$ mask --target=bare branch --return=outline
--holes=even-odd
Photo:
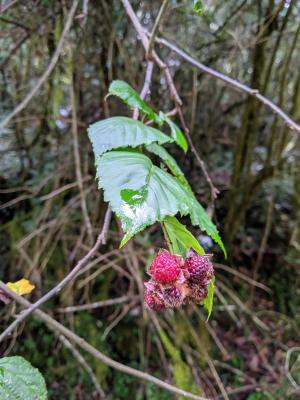
[[[149,42],[147,35],[143,28],[130,3],[128,0],[121,0],[127,13],[131,20],[138,34],[141,39],[143,46],[147,53]],[[151,55],[149,55],[155,62],[164,73],[171,91],[171,95],[173,99],[177,104],[182,105],[182,102],[177,92],[168,67],[161,59],[153,49]]]
[[[158,33],[159,26],[163,19],[165,12],[166,12],[169,0],[164,0],[161,6],[157,17],[154,24],[150,38],[148,44],[148,46],[146,54],[146,58],[152,57],[151,56],[152,50],[155,42],[155,38],[157,31]]]
[[[133,297],[127,296],[121,296],[121,297],[113,299],[104,300],[92,303],[75,306],[71,306],[63,308],[59,308],[58,311],[61,313],[72,313],[80,311],[96,309],[97,308],[105,307],[114,305],[121,304],[133,299]]]
[[[153,61],[149,60],[148,59],[147,66],[145,76],[145,78],[142,90],[140,94],[140,98],[145,99],[146,96],[150,89],[151,82],[153,70]],[[138,109],[134,109],[133,115],[133,119],[138,119],[139,112]]]
[[[47,293],[43,296],[36,302],[32,304],[29,308],[17,317],[15,321],[10,325],[6,328],[0,336],[0,343],[22,322],[35,310],[50,299],[55,296],[66,286],[73,280],[77,277],[78,273],[90,258],[91,256],[95,254],[97,250],[100,245],[105,243],[106,239],[106,235],[109,227],[111,216],[111,210],[112,209],[108,208],[105,217],[103,227],[93,247],[89,251],[76,265],[65,277],[62,281]]]
[[[159,43],[164,45],[179,55],[184,59],[196,67],[200,70],[214,77],[223,81],[238,90],[246,93],[253,96],[271,109],[278,115],[283,119],[290,129],[294,130],[300,133],[300,125],[293,120],[279,107],[270,100],[261,94],[259,92],[257,89],[250,88],[250,87],[219,72],[211,68],[206,66],[195,59],[189,55],[184,51],[168,41],[162,38],[156,37],[155,41]]]
[[[18,0],[12,0],[11,2],[6,5],[5,5],[1,7],[1,4],[0,7],[0,15],[5,13],[8,9],[18,2]]]
[[[105,398],[105,394],[98,381],[91,367],[77,349],[65,336],[61,335],[57,336],[61,342],[62,342],[64,346],[70,350],[74,357],[83,368],[87,372],[91,379],[97,391],[101,397],[101,398]]]

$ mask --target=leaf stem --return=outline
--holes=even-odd
[[[162,220],[161,224],[162,230],[166,241],[169,249],[171,253],[174,253],[174,250],[171,242],[166,229],[164,225],[164,223]]]

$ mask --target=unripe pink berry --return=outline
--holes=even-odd
[[[198,284],[199,285],[204,286],[209,284],[213,276],[213,265],[210,259],[209,255],[200,256],[193,252],[186,258],[185,264],[185,268],[188,274],[188,280],[192,283]]]
[[[205,286],[192,285],[191,288],[192,289],[191,292],[190,296],[196,304],[202,301],[207,297],[208,291],[207,287]]]
[[[166,308],[163,301],[155,292],[150,290],[146,288],[145,291],[144,296],[145,302],[149,308],[153,310],[158,312]]]
[[[171,308],[176,308],[181,306],[183,302],[184,298],[184,294],[180,286],[173,286],[162,290],[162,293],[166,307]]]

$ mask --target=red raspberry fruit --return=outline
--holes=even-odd
[[[188,279],[191,283],[195,283],[202,286],[209,284],[212,278],[213,274],[213,265],[210,260],[210,256],[206,255],[202,256],[199,256],[195,253],[191,253],[186,259],[185,263],[185,267],[189,275]]]
[[[153,310],[158,312],[166,308],[165,307],[163,300],[160,297],[156,295],[156,293],[146,288],[144,296],[145,301],[148,307]]]
[[[162,285],[173,283],[179,276],[181,271],[181,267],[184,263],[182,257],[175,255],[170,254],[167,250],[161,249],[158,254],[153,261],[149,268],[149,272],[153,278],[156,282]]]

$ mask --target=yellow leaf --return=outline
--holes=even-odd
[[[35,287],[35,286],[31,284],[29,280],[25,279],[22,279],[18,281],[13,283],[12,282],[8,282],[6,285],[7,287],[19,295],[25,295],[31,293]]]

